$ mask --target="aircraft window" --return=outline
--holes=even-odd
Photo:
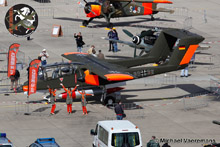
[[[52,74],[52,79],[54,79],[59,77],[59,69],[55,69]]]
[[[43,71],[41,67],[39,67],[38,74],[38,79],[39,79],[43,80],[44,78],[44,76]]]

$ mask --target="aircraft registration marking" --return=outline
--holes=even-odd
[[[139,78],[149,76],[154,74],[154,70],[152,69],[146,69],[148,70],[144,70],[133,72],[133,75]]]

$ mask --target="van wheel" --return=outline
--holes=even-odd
[[[113,105],[115,102],[115,98],[111,96],[107,97],[106,97],[105,101],[105,105]]]
[[[92,147],[96,147],[93,143],[92,146]]]

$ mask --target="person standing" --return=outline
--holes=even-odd
[[[9,90],[14,90],[15,93],[17,90],[18,81],[20,77],[20,73],[16,68],[15,73],[15,75],[11,75],[10,77],[11,81],[11,89]]]
[[[183,69],[182,68],[181,73],[180,77],[185,77],[183,76],[188,77],[188,65]]]
[[[99,59],[105,59],[104,55],[101,51],[100,49],[99,52],[97,56]]]
[[[109,39],[113,39],[113,30],[112,27],[108,33],[108,35]],[[113,45],[113,41],[109,41],[109,52],[114,50]]]
[[[79,32],[76,36],[76,33],[74,33],[75,41],[76,39],[77,48],[77,52],[81,52],[80,53],[82,52],[82,48],[85,43],[83,42],[83,38],[81,34],[81,32]]]
[[[153,135],[152,138],[147,144],[147,147],[160,147],[159,143],[155,141],[156,139],[155,135],[154,137]]]
[[[39,60],[41,60],[41,64],[42,66],[47,64],[47,58],[49,58],[49,54],[46,52],[46,48],[45,50],[44,48],[38,57]]]
[[[117,105],[116,105],[114,109],[115,111],[117,120],[122,120],[123,118],[124,111],[121,104],[122,104],[120,100]]]
[[[92,94],[88,94],[83,90],[81,91],[83,92],[81,92],[77,90],[82,96],[81,99],[81,103],[82,105],[83,115],[87,114],[86,115],[88,114],[86,107],[86,103],[87,105],[86,100],[86,96],[90,96],[88,95],[95,96]]]
[[[70,115],[72,112],[72,92],[74,92],[78,86],[77,84],[74,89],[71,91],[71,88],[66,89],[62,83],[60,84],[67,93],[66,103],[67,105],[67,111]]]
[[[95,48],[94,44],[93,46],[92,44],[91,46],[87,52],[89,54],[94,54],[92,53]]]
[[[51,112],[51,113],[49,114],[54,115],[54,112],[56,108],[56,103],[55,105],[56,97],[55,99],[56,93],[56,89],[52,88],[49,88],[50,97],[50,101],[52,105]]]
[[[117,29],[113,29],[113,32],[112,39],[117,40],[119,40],[117,31],[115,30]],[[118,51],[117,42],[113,42],[113,52],[117,52]]]

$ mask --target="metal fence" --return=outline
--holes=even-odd
[[[142,104],[134,103],[123,103],[122,106],[123,109],[125,114],[126,114],[126,118],[124,119],[129,119],[138,118],[143,119],[145,117],[143,105]],[[114,109],[117,104],[112,104],[114,105],[109,105],[105,106],[108,108],[106,111],[105,119],[108,120],[112,120],[116,119],[116,115]]]
[[[18,116],[18,114],[27,115],[37,115],[42,116],[49,115],[49,112],[48,112],[50,109],[51,107],[52,106],[45,103],[41,102],[36,103],[38,102],[15,102],[15,112]],[[47,109],[48,111],[46,111]]]
[[[50,7],[46,7],[42,8],[35,8],[36,13],[37,11],[38,17],[43,18],[54,18],[54,8]]]
[[[205,96],[199,95],[201,96],[190,97],[186,97],[182,98],[182,100],[185,112],[187,110],[189,110],[196,109],[204,107],[207,107],[208,105],[208,101]]]
[[[210,92],[215,95],[217,95],[217,99],[218,98],[220,97],[220,81],[215,80],[211,79],[210,80]]]
[[[169,85],[174,85],[176,88],[177,84],[177,76],[178,75],[174,74],[169,73],[169,74],[156,75],[154,76],[145,78],[144,81],[145,86],[154,86]]]
[[[8,93],[10,89],[10,80],[7,76],[7,73],[1,73],[0,82],[0,93]]]

